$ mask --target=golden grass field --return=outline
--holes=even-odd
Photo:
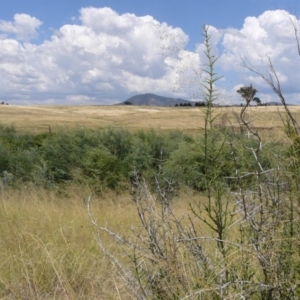
[[[201,109],[193,107],[157,107],[135,106],[17,106],[9,105],[0,107],[0,119],[1,123],[9,125],[14,124],[18,131],[27,131],[37,133],[48,131],[50,126],[52,131],[64,127],[88,127],[92,128],[119,127],[124,127],[130,130],[147,129],[151,128],[159,130],[181,130],[187,132],[195,132],[204,125],[204,115]],[[253,122],[254,126],[270,134],[270,136],[278,134],[278,130],[282,129],[282,122],[279,112],[284,118],[284,109],[281,107],[253,107],[246,109]],[[234,125],[239,124],[236,115],[240,113],[241,107],[229,107],[225,108],[216,108],[214,113],[219,114],[216,124],[225,125],[230,123]],[[300,120],[300,106],[289,107],[297,120]]]
[[[4,300],[15,299],[39,299],[43,300],[58,299],[102,299],[106,300],[123,299],[132,299],[122,287],[122,282],[116,281],[112,266],[105,258],[96,242],[99,232],[88,217],[86,201],[90,190],[73,186],[68,189],[68,196],[58,196],[55,192],[29,188],[17,191],[1,189],[0,194],[0,299]],[[107,225],[118,233],[125,234],[131,233],[130,228],[139,224],[134,204],[129,193],[117,194],[109,192],[102,196],[95,196],[91,202],[91,210],[94,218],[100,226]],[[179,216],[187,212],[188,203],[199,200],[199,196],[190,192],[174,199],[174,207]],[[108,249],[116,248],[112,240],[104,235],[100,236]]]

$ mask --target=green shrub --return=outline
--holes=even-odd
[[[63,132],[63,131],[52,135],[47,138],[42,145],[40,150],[42,154],[42,158],[47,162],[48,167],[49,177],[53,178],[55,182],[60,182],[72,179],[71,171],[73,168],[81,165],[81,161],[84,151],[82,148],[77,145],[76,141],[76,137],[74,132],[69,131]]]
[[[101,144],[108,149],[111,154],[115,155],[118,159],[123,160],[128,156],[131,151],[132,147],[132,135],[128,130],[122,129],[114,129],[110,128],[102,132],[101,137]]]
[[[180,143],[178,149],[171,153],[170,159],[165,162],[164,166],[164,170],[166,177],[171,178],[180,183],[188,186],[194,189],[199,190],[203,190],[204,188],[203,176],[204,172],[204,158],[198,147],[197,143]]]
[[[103,146],[96,148],[91,148],[86,152],[82,162],[83,168],[83,173],[88,183],[94,185],[100,181],[101,186],[105,188],[116,189],[121,187],[121,186],[126,180],[130,171],[130,166],[127,164],[119,160],[117,156],[111,153],[108,149]]]
[[[0,144],[0,173],[3,173],[4,171],[8,171],[10,170],[11,162],[11,154],[10,152],[1,141]]]
[[[40,159],[39,154],[35,149],[27,150],[20,149],[18,152],[13,154],[10,161],[10,165],[9,172],[10,172],[15,175],[14,176],[16,185],[19,181],[19,183],[29,182],[33,181],[33,174],[37,163],[39,159]]]

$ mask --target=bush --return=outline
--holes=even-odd
[[[126,158],[131,151],[132,147],[132,134],[128,131],[124,129],[112,129],[110,128],[102,132],[101,137],[101,144],[104,146],[109,150],[111,154],[115,155],[118,159],[123,160]]]
[[[204,167],[204,159],[203,154],[199,150],[199,146],[195,143],[186,143],[182,142],[184,143],[180,143],[178,149],[171,153],[170,159],[166,161],[163,167],[166,178],[173,178],[173,180],[190,187],[196,190],[204,190],[205,186],[203,181]]]
[[[66,131],[67,132],[62,131],[62,132],[57,133],[50,136],[45,140],[40,150],[43,158],[47,163],[48,168],[47,172],[49,177],[53,178],[54,181],[58,183],[64,181],[72,179],[71,170],[76,167],[80,166],[82,157],[85,150],[78,146],[76,142],[76,137],[74,132]]]
[[[82,162],[83,168],[83,173],[87,180],[87,182],[95,186],[95,184],[99,184],[99,180],[102,187],[106,187],[112,189],[116,189],[120,187],[126,181],[130,169],[129,165],[119,160],[118,157],[113,154],[106,148],[103,146],[96,148],[91,148],[86,152]]]

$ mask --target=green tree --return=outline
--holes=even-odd
[[[238,91],[237,89],[237,91],[245,101],[247,106],[249,105],[251,101],[253,101],[255,95],[258,91],[254,88],[253,89],[252,84],[250,84],[250,86],[241,87]]]

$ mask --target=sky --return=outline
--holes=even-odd
[[[214,84],[219,94],[218,100],[219,104],[236,104],[242,101],[236,89],[252,84],[258,91],[257,95],[262,102],[279,101],[268,85],[258,76],[243,66],[243,61],[268,77],[267,58],[271,59],[287,102],[291,104],[300,104],[300,58],[297,48],[294,26],[300,31],[300,3],[296,0],[154,0],[58,0],[12,0],[0,2],[0,100],[13,105],[108,105],[118,103],[138,94],[149,93],[197,101],[203,99],[202,83],[206,80],[204,70],[206,62],[203,44],[203,26],[208,25],[213,57],[218,57],[215,67],[218,76],[223,77]]]

